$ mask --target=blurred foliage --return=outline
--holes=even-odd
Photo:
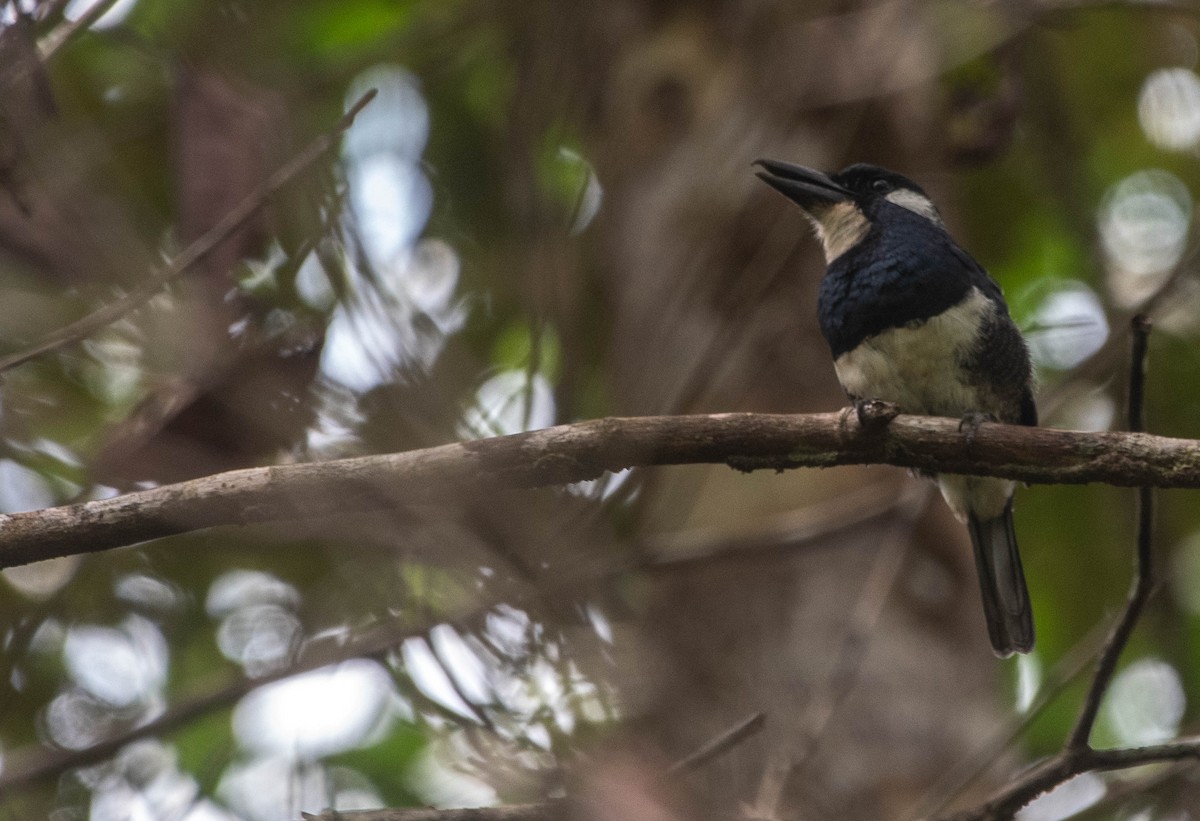
[[[375,156],[334,155],[283,193],[249,232],[230,269],[199,272],[98,335],[4,375],[0,508],[11,511],[101,496],[165,478],[138,456],[169,433],[214,447],[223,467],[404,449],[606,414],[621,406],[613,373],[615,285],[603,279],[607,248],[596,237],[614,205],[588,154],[602,141],[578,101],[536,97],[523,57],[543,7],[458,0],[138,0],[123,21],[76,35],[46,66],[55,104],[33,152],[68,199],[122,223],[120,260],[145,263],[87,279],[52,270],[4,237],[0,350],[15,351],[113,297],[185,245],[187,203],[250,186],[337,119],[357,78],[382,65],[411,71],[429,129],[401,145],[420,111],[397,107],[372,150],[399,162],[388,179],[355,183],[347,167]],[[219,817],[276,818],[329,805],[454,803],[539,796],[580,753],[571,740],[604,738],[624,709],[611,680],[622,639],[610,623],[643,594],[635,581],[589,587],[627,545],[642,489],[639,479],[514,500],[469,500],[446,517],[400,508],[391,516],[299,529],[245,528],[187,536],[7,573],[0,590],[2,779],[54,749],[86,748],[226,687],[234,694],[163,733],[161,743],[15,785],[0,802],[12,817]],[[1198,147],[1173,151],[1151,144],[1138,120],[1139,93],[1155,69],[1196,66],[1197,18],[1137,8],[1083,9],[1002,24],[986,10],[943,19],[946,54],[959,54],[963,42],[1000,42],[941,70],[933,80],[947,132],[968,143],[952,176],[931,159],[930,181],[960,239],[1003,283],[1019,323],[1040,334],[1045,297],[1068,281],[1086,285],[1116,324],[1132,303],[1113,296],[1113,264],[1103,253],[1100,210],[1107,192],[1135,171],[1162,168],[1199,193]],[[1046,671],[1123,600],[1132,560],[1132,493],[1105,487],[1039,487],[1020,492],[1018,525],[1039,628],[1038,671]],[[368,653],[392,673],[375,722],[340,749],[260,749],[233,730],[243,676],[276,677],[323,640],[342,641],[381,623],[395,632],[395,645]],[[1169,574],[1124,661],[1163,658],[1178,675],[1187,707],[1176,727],[1195,727],[1200,678],[1200,560],[1177,558],[1180,545],[1196,553],[1200,516],[1194,493],[1160,493],[1158,548]],[[1197,291],[1183,287],[1152,342],[1148,416],[1154,432],[1200,438]],[[222,78],[232,97],[267,112],[261,144],[221,143],[239,119],[213,110],[207,174],[180,175],[180,88],[187,72]],[[1061,399],[1046,424],[1122,426],[1124,343],[1113,341],[1110,365],[1088,381],[1043,365],[1042,392]],[[129,703],[104,703],[72,665],[71,637],[99,624],[128,637],[90,648],[89,663],[130,693]],[[1036,719],[1023,741],[1030,755],[1056,749],[1070,725],[1083,688],[1078,681]],[[201,415],[200,425],[145,415],[149,396],[193,408],[240,407],[244,395],[263,417]],[[98,467],[118,425],[141,414],[149,433],[115,441],[135,467],[106,473]],[[258,797],[231,777],[239,765],[284,761],[284,777]],[[412,220],[412,235],[381,255],[368,210],[390,226]],[[297,724],[367,694],[350,688],[286,717]],[[262,353],[269,365],[238,380],[227,362]],[[62,28],[56,3],[39,3],[39,36]],[[1131,743],[1106,717],[1097,741]],[[297,408],[295,430],[271,414],[281,406]],[[207,344],[219,351],[198,373],[189,371]],[[429,637],[436,624],[452,624],[457,639]],[[812,325],[811,304],[802,304],[794,322]],[[198,335],[206,323],[223,329],[206,342]],[[544,591],[570,587],[566,605]],[[758,147],[746,137],[746,173]],[[156,681],[147,659],[167,668]]]

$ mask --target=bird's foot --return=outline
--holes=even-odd
[[[999,421],[995,415],[989,413],[975,412],[969,412],[962,417],[959,423],[959,431],[963,434],[968,448],[973,445],[980,428],[985,423],[993,423]]]
[[[855,399],[852,406],[845,408],[841,413],[840,426],[844,432],[847,428],[850,414],[854,412],[860,428],[865,431],[875,431],[887,426],[901,412],[897,405],[877,399],[867,400]]]
[[[855,413],[855,405],[850,405],[840,410],[838,416],[838,429],[840,436],[844,439],[849,438],[852,434],[850,419]]]

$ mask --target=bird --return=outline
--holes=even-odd
[[[935,204],[918,184],[899,173],[861,162],[831,174],[777,160],[759,159],[757,177],[798,205],[814,229],[824,252],[826,271],[819,288],[817,314],[821,331],[830,348],[839,383],[861,414],[864,402],[881,400],[905,413],[957,417],[968,438],[986,421],[1037,426],[1029,348],[1011,317],[999,284],[951,237]],[[980,583],[985,619],[992,647],[999,658],[1032,651],[1035,639],[1033,615],[1013,525],[1014,482],[1004,479],[948,474],[934,476],[951,511],[968,527]]]

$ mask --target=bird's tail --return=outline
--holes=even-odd
[[[1016,652],[1027,653],[1034,646],[1034,626],[1031,606],[1015,537],[1011,500],[999,517],[983,520],[972,513],[968,514],[968,526],[974,549],[989,637],[995,652],[1000,657],[1007,657]]]

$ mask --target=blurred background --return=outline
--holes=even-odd
[[[232,468],[404,450],[611,415],[836,409],[845,404],[814,320],[819,254],[799,211],[754,179],[750,163],[761,155],[828,169],[868,160],[912,175],[938,201],[954,234],[999,280],[1036,357],[1043,424],[1094,431],[1122,427],[1129,315],[1148,306],[1154,318],[1147,417],[1155,433],[1200,438],[1200,293],[1196,278],[1194,194],[1200,187],[1200,11],[1189,3],[1067,0],[703,0],[307,0],[21,0],[0,5],[0,353],[17,352],[147,280],[373,87],[380,93],[330,152],[186,276],[90,338],[7,372],[0,388],[0,511],[18,511],[101,497]],[[5,818],[269,820],[332,807],[473,806],[573,796],[586,819],[911,819],[973,804],[1034,758],[1057,749],[1073,721],[1099,637],[1123,601],[1132,568],[1133,493],[1106,487],[1032,487],[1018,492],[1016,518],[1040,636],[1033,655],[1001,662],[989,652],[966,535],[928,486],[891,467],[743,474],[717,466],[630,472],[560,489],[474,495],[416,508],[382,486],[383,513],[315,522],[221,529],[4,571],[0,589],[0,807]],[[1125,657],[1094,737],[1098,745],[1144,745],[1195,732],[1200,681],[1200,506],[1194,492],[1161,492],[1157,537],[1165,578]],[[1163,766],[1076,779],[1028,809],[1022,819],[1195,819],[1200,775],[1193,766]],[[668,767],[759,712],[762,731],[694,771],[665,777]]]

